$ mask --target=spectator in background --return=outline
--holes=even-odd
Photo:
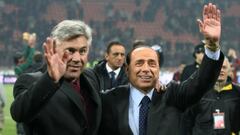
[[[161,46],[156,44],[156,45],[151,46],[151,48],[157,52],[159,59],[158,57],[159,63],[159,68],[161,68],[163,66],[164,60],[163,50]],[[170,81],[167,79],[166,78],[168,77],[162,77],[163,73],[162,75],[159,71],[160,76],[159,74],[159,81],[157,82],[160,82],[156,84],[156,88],[158,89],[159,87],[163,87],[164,89],[165,85]]]
[[[159,62],[160,66],[159,64],[160,68],[163,66],[164,60],[164,56],[162,47],[159,45],[157,44],[150,47],[155,50],[158,54],[159,58]]]
[[[174,72],[173,76],[173,80],[179,83],[180,83],[180,78],[184,69],[186,65],[185,62],[181,62],[177,69],[178,70]]]
[[[193,56],[195,60],[193,64],[189,65],[186,66],[183,71],[181,75],[180,80],[181,82],[186,80],[199,68],[203,58],[204,54],[204,44],[202,41],[201,43],[196,46],[195,46],[193,54]]]
[[[21,52],[16,53],[15,57],[14,58],[14,63],[15,65],[14,70],[16,75],[18,76],[22,74],[32,63],[35,50],[36,40],[36,35],[34,32],[33,34],[23,33],[23,38],[24,46],[22,47],[25,47],[23,55]]]
[[[228,57],[230,64],[236,60],[237,58],[237,54],[235,50],[236,49],[230,48],[228,50],[227,58]]]
[[[238,78],[237,73],[240,68],[240,60],[237,56],[237,53],[235,49],[231,48],[229,48],[227,56],[229,60],[231,67],[231,72],[229,76],[230,76],[233,82],[238,83],[240,83],[240,82],[238,82]]]
[[[228,60],[225,56],[224,64],[223,62],[222,68],[216,83],[213,88],[204,95],[201,100],[184,114],[184,125],[190,125],[188,128],[188,133],[185,132],[184,135],[238,135],[240,131],[240,87],[232,82],[228,75],[232,71]]]
[[[135,39],[137,40],[134,40],[132,48],[135,48],[148,45],[145,40]]]
[[[123,44],[118,41],[111,41],[108,45],[105,54],[105,59],[101,61],[98,64],[97,63],[93,69],[98,77],[101,84],[101,90],[105,90],[110,89],[119,85],[123,85],[128,83],[128,80],[125,71],[125,48]]]
[[[24,73],[28,73],[40,71],[38,70],[43,67],[44,62],[43,55],[40,51],[35,51],[33,58],[33,62],[32,63],[24,72]]]
[[[4,108],[6,104],[5,90],[3,85],[4,84],[0,83],[0,135],[1,135],[2,129],[3,131],[4,119]]]

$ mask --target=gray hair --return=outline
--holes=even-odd
[[[88,25],[81,21],[77,20],[65,20],[57,24],[52,30],[51,35],[55,40],[56,38],[56,42],[60,42],[69,40],[79,36],[84,36],[88,39],[87,40],[88,45],[91,45],[92,39],[92,31],[90,27]]]

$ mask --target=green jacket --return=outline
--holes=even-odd
[[[27,69],[32,63],[33,61],[33,57],[35,52],[35,48],[30,48],[32,47],[27,46],[24,52],[24,58],[26,61],[22,64],[18,65],[14,67],[15,74],[19,76],[22,72],[23,74],[23,71]]]

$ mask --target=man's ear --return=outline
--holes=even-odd
[[[125,67],[125,71],[128,77],[128,73],[129,67],[127,64]]]
[[[105,60],[108,60],[108,55],[109,54],[105,53]]]

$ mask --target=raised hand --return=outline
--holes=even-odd
[[[28,44],[29,47],[34,48],[36,44],[36,40],[37,36],[36,38],[36,33],[33,33],[29,35]]]
[[[55,41],[51,38],[47,38],[46,42],[43,44],[44,48],[44,54],[47,64],[47,70],[50,77],[57,83],[65,73],[66,71],[67,63],[69,59],[69,56],[67,51],[63,52],[63,50],[57,50],[56,47]]]
[[[215,4],[209,3],[209,4],[204,6],[203,13],[203,20],[202,22],[199,18],[198,20],[200,32],[202,33],[207,41],[211,43],[218,43],[220,39],[221,33],[221,16],[219,8],[218,10]]]

